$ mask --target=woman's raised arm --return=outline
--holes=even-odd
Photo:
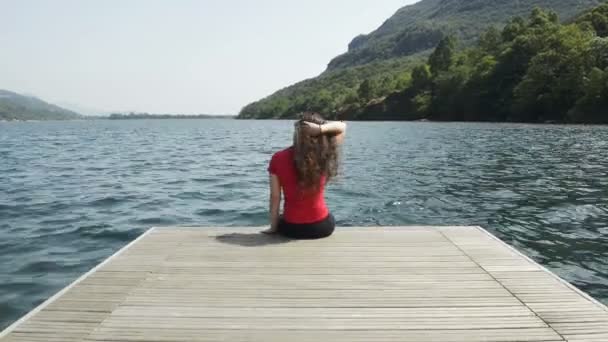
[[[308,134],[314,136],[323,135],[321,134],[334,135],[337,141],[340,145],[343,142],[347,126],[345,122],[339,121],[329,121],[321,125],[305,121],[303,124],[305,124],[308,130]]]
[[[337,143],[341,145],[344,140],[347,124],[341,121],[329,121],[324,124],[320,126],[320,130],[321,134],[327,134],[334,135]]]

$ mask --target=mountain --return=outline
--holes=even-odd
[[[374,61],[406,56],[434,48],[444,35],[451,34],[458,38],[461,43],[468,45],[475,42],[481,33],[492,25],[503,26],[509,18],[516,16],[526,16],[536,7],[552,10],[558,14],[560,18],[568,19],[587,9],[598,5],[601,1],[595,0],[424,0],[415,4],[401,8],[375,31],[367,35],[358,35],[349,45],[348,52],[333,59],[328,66],[329,70],[364,64]]]
[[[502,28],[513,16],[526,16],[536,7],[552,10],[563,20],[570,20],[577,14],[601,4],[601,0],[423,0],[418,3],[401,8],[376,30],[368,34],[355,37],[348,46],[348,51],[330,61],[327,70],[317,77],[300,82],[278,91],[267,97],[244,107],[241,111],[239,118],[287,118],[298,112],[308,110],[320,111],[331,117],[356,103],[356,97],[361,98],[360,87],[364,82],[371,83],[375,90],[371,97],[381,98],[395,92],[404,90],[410,80],[410,74],[412,67],[428,56],[441,39],[448,35],[452,35],[458,39],[461,48],[473,45],[481,34],[490,27]]]
[[[501,30],[490,28],[481,35],[477,43],[463,50],[457,49],[456,38],[449,36],[443,38],[428,58],[412,69],[410,84],[404,89],[381,98],[373,98],[374,85],[366,81],[359,87],[369,95],[360,98],[359,105],[341,113],[341,118],[367,120],[483,121],[506,122],[608,124],[608,13],[608,2],[592,9],[565,23],[560,23],[557,13],[536,8],[526,17],[515,17]]]
[[[78,119],[82,117],[79,114],[55,105],[50,104],[35,97],[22,95],[5,90],[0,90],[0,120],[61,120]]]

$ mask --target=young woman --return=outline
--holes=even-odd
[[[262,233],[271,234],[278,233],[294,239],[317,239],[327,237],[333,233],[335,226],[334,218],[330,213],[325,203],[324,194],[324,186],[337,175],[339,159],[338,154],[338,148],[344,139],[346,124],[342,122],[325,122],[318,113],[303,113],[299,121],[295,123],[293,146],[278,152],[273,155],[268,169],[270,173],[270,228]],[[284,198],[284,206],[283,215],[279,216],[280,205],[282,194]]]

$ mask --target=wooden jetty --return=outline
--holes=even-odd
[[[152,229],[54,296],[1,333],[0,342],[45,341],[55,342],[83,341],[112,342],[141,341],[169,342],[184,341],[342,341],[346,342],[395,341],[477,342],[488,341],[608,341],[608,308],[513,249],[479,227],[340,228],[332,238],[318,241],[294,241],[256,234],[251,228],[231,229],[183,228]]]

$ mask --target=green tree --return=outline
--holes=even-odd
[[[411,80],[412,88],[416,90],[425,90],[430,87],[432,78],[430,70],[428,64],[423,64],[415,67],[412,71]]]
[[[367,102],[374,98],[376,96],[378,89],[378,85],[376,81],[371,79],[365,79],[359,86],[358,91],[358,95],[361,100],[365,102]]]
[[[608,67],[608,37],[600,38],[602,37],[596,37],[591,40],[589,47],[589,52],[588,56],[591,60],[590,61],[591,64],[600,69],[604,69]]]
[[[517,16],[512,18],[504,28],[501,34],[503,41],[511,42],[522,33],[525,29],[525,21],[521,16]]]
[[[591,20],[593,27],[598,35],[601,37],[605,37],[608,36],[608,13],[606,13],[594,12],[592,16]]]
[[[608,111],[606,110],[608,107],[608,68],[602,70],[598,68],[593,68],[586,79],[584,84],[585,92],[584,96],[579,99],[573,109],[569,111],[568,116],[573,122],[598,123],[608,123]]]
[[[505,120],[496,116],[496,100],[498,96],[496,92],[497,87],[493,80],[493,76],[497,65],[497,61],[495,57],[491,55],[483,55],[476,60],[472,61],[473,65],[470,77],[462,92],[463,108],[463,120],[472,121],[496,121]]]
[[[608,37],[608,3],[602,5],[595,8],[589,12],[581,16],[576,20],[577,24],[584,28],[588,27],[596,32],[597,35],[601,37]]]
[[[347,105],[350,104],[354,104],[358,103],[359,97],[356,90],[352,89],[353,88],[348,88],[344,93],[344,98],[342,102],[342,103]]]
[[[392,74],[387,76],[383,77],[379,83],[378,95],[387,95],[392,93],[395,89],[395,78]]]
[[[482,52],[485,54],[496,56],[500,53],[500,50],[502,42],[502,37],[500,31],[496,27],[492,26],[485,32],[481,36],[479,40],[478,45]]]
[[[441,40],[436,48],[430,56],[428,62],[430,68],[431,74],[435,77],[441,72],[448,70],[452,63],[454,55],[456,42],[453,36],[447,36]]]
[[[324,113],[332,112],[335,108],[334,99],[331,94],[328,90],[323,89],[314,95],[312,97],[309,101],[309,107],[306,109],[319,112]]]
[[[427,118],[428,117],[432,99],[429,92],[423,92],[413,97],[412,101],[414,112],[413,117]]]
[[[399,92],[404,90],[409,87],[412,83],[412,76],[410,72],[403,72],[396,76],[395,83],[395,91]]]
[[[463,92],[470,77],[471,71],[471,67],[463,61],[463,63],[453,66],[450,72],[444,72],[434,80],[434,84],[432,96],[432,102],[430,108],[430,115],[432,119],[446,121],[460,121],[464,119],[464,110],[469,100],[463,96]]]
[[[586,53],[590,39],[579,27],[571,25],[562,27],[553,34],[546,37],[547,46],[532,58],[526,74],[514,90],[514,115],[518,120],[527,121],[562,120],[574,105],[583,92],[581,87],[586,70],[585,60],[587,57]]]
[[[557,14],[551,11],[543,11],[540,7],[536,7],[532,12],[530,16],[529,23],[529,27],[536,27],[543,28],[550,24],[558,24],[559,20]]]

